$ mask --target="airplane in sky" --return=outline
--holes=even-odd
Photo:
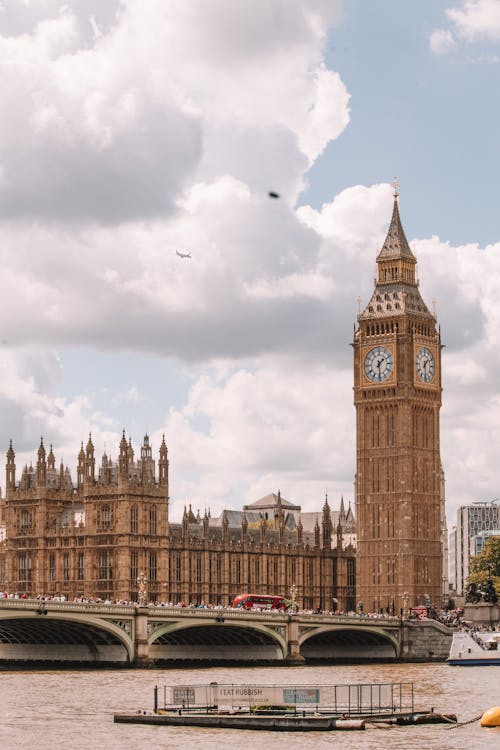
[[[181,258],[185,259],[187,258],[191,259],[192,258],[191,253],[183,253],[178,250],[176,250],[176,254]]]

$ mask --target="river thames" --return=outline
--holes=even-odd
[[[414,682],[415,708],[456,714],[459,722],[466,722],[494,706],[500,706],[500,669],[493,667],[451,667],[444,664],[366,665],[275,668],[247,667],[168,670],[36,671],[0,672],[2,719],[0,726],[0,745],[3,750],[31,749],[36,750],[93,750],[97,748],[104,750],[190,750],[195,746],[220,750],[250,746],[255,742],[275,748],[310,750],[325,747],[371,749],[379,741],[392,750],[412,748],[430,750],[497,750],[500,746],[500,728],[481,728],[478,721],[463,726],[429,725],[402,727],[369,727],[365,731],[293,733],[257,732],[221,729],[183,728],[114,724],[112,714],[153,710],[153,686],[211,683],[316,685],[379,682]]]

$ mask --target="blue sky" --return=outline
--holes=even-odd
[[[172,516],[178,519],[185,504],[217,513],[277,491],[306,510],[319,509],[327,491],[332,505],[353,500],[355,448],[351,339],[357,311],[371,296],[376,255],[385,236],[392,209],[392,179],[398,176],[402,222],[417,259],[423,299],[437,310],[444,344],[441,440],[450,522],[458,505],[497,496],[500,478],[495,450],[499,440],[500,246],[497,216],[499,142],[500,0],[424,0],[416,4],[387,0],[256,0],[251,4],[211,0],[201,6],[194,0],[91,0],[22,2],[5,0],[0,7],[0,93],[9,116],[0,125],[0,251],[4,270],[0,336],[3,356],[0,369],[1,446],[13,439],[19,469],[35,458],[40,436],[71,469],[81,444],[91,431],[97,452],[115,455],[123,428],[137,449],[147,431],[156,451],[164,432],[169,446]],[[175,250],[191,251],[192,259],[180,259]],[[268,199],[268,190],[278,190],[280,200]]]
[[[344,21],[330,31],[326,56],[327,64],[339,72],[351,95],[351,117],[349,125],[339,138],[330,143],[307,175],[311,185],[303,197],[315,205],[330,200],[332,195],[350,185],[375,183],[397,173],[405,210],[405,227],[410,237],[437,235],[454,243],[478,242],[484,245],[498,240],[497,199],[499,184],[498,170],[490,167],[500,161],[500,115],[498,43],[482,39],[444,55],[433,54],[429,44],[430,33],[444,25],[446,9],[454,5],[448,1],[428,0],[410,4],[393,0],[353,1],[345,4]]]

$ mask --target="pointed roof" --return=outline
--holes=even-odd
[[[434,315],[429,311],[420,294],[416,271],[417,261],[408,244],[400,219],[398,205],[398,195],[395,182],[393,213],[387,236],[377,258],[378,276],[372,296],[364,310],[358,314],[358,321],[369,319],[390,318],[410,314],[435,319]]]
[[[7,452],[7,458],[8,462],[12,462],[13,461],[15,457],[15,453],[13,449],[12,443],[12,439],[10,439],[9,448]]]
[[[271,493],[252,503],[243,506],[243,510],[269,509],[273,509],[279,506],[283,509],[294,510],[300,511],[301,507],[293,504],[282,497],[280,493],[277,494]]]
[[[398,194],[395,189],[394,196],[394,203],[391,221],[386,238],[376,260],[385,259],[406,258],[410,260],[416,261],[415,257],[411,250],[404,232],[399,214],[398,203]]]

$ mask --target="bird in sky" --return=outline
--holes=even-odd
[[[176,253],[178,257],[185,259],[191,259],[192,257],[191,253],[185,253],[181,252],[178,250],[176,250]]]
[[[278,193],[274,191],[269,191],[268,194],[269,197],[274,199],[278,199],[280,197],[279,193]]]

